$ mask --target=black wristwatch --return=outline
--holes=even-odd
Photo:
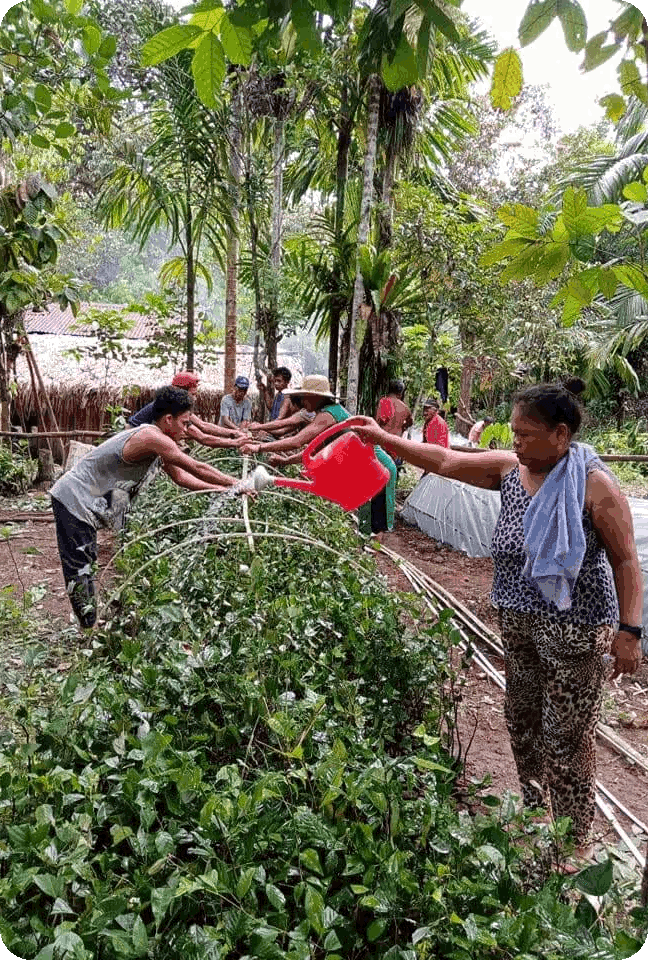
[[[643,631],[642,626],[635,626],[623,623],[620,623],[618,630],[620,632],[626,632],[631,634],[641,640],[642,639]]]

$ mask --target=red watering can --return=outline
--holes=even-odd
[[[316,454],[313,453],[326,439],[352,427],[356,420],[350,418],[327,429],[311,441],[302,455],[303,471],[307,479],[299,480],[271,476],[263,467],[258,467],[250,477],[256,490],[261,490],[270,485],[303,490],[334,502],[348,511],[354,510],[374,497],[386,486],[390,478],[390,471],[376,458],[373,444],[363,442],[354,432],[345,433]]]

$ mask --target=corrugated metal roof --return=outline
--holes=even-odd
[[[74,336],[87,336],[92,334],[92,329],[83,322],[83,316],[91,309],[110,311],[111,310],[121,310],[127,305],[120,305],[104,303],[85,303],[80,306],[79,315],[75,318],[70,308],[64,310],[57,304],[51,304],[42,311],[29,310],[25,311],[24,320],[26,330],[28,334],[48,334]],[[129,339],[148,339],[154,334],[157,328],[156,320],[143,314],[129,312],[124,315],[133,322],[133,326],[124,336]]]

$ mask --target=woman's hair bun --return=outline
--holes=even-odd
[[[577,397],[586,390],[586,383],[580,378],[571,378],[562,383],[562,385],[568,392]]]

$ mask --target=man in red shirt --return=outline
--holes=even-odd
[[[436,444],[449,449],[449,431],[446,423],[439,414],[440,404],[435,400],[427,400],[423,405],[423,414],[424,418],[423,431],[423,442],[428,443]]]

